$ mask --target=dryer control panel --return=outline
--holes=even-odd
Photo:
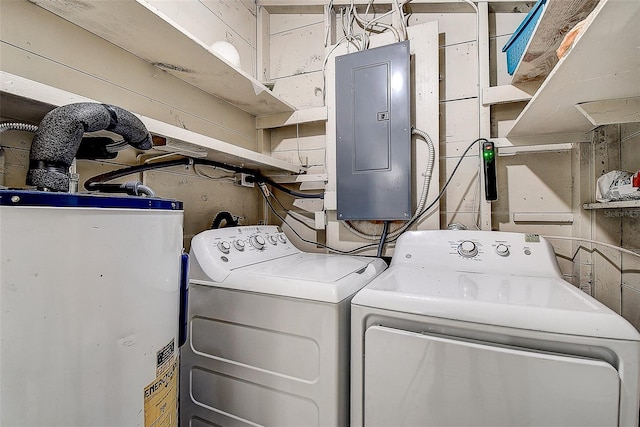
[[[430,230],[407,232],[399,238],[391,264],[412,264],[430,268],[483,273],[495,273],[525,275],[540,277],[557,277],[561,276],[553,248],[542,236],[536,234],[484,231],[452,230]]]
[[[191,277],[197,276],[200,271],[204,272],[206,276],[217,281],[222,281],[231,270],[295,254],[301,253],[287,238],[285,234],[276,226],[240,226],[209,230],[202,232],[192,238],[190,255],[191,259]]]

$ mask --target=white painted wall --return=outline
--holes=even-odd
[[[270,81],[275,82],[274,93],[301,109],[324,106],[324,88],[322,68],[324,59],[324,16],[320,14],[270,14],[269,52],[270,68],[269,73]],[[325,127],[323,121],[286,127],[272,130],[270,136],[270,148],[272,156],[298,164],[309,166],[324,166],[326,153]]]

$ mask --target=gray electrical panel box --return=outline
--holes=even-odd
[[[411,216],[411,154],[410,99],[410,58],[409,41],[394,44],[336,57],[336,126],[337,214],[339,220],[409,220]]]

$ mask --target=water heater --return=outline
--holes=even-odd
[[[0,425],[13,426],[177,426],[179,320],[183,227],[183,211],[181,202],[147,197],[112,197],[48,192],[0,190]]]

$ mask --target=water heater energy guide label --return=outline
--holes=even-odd
[[[178,427],[177,407],[178,397],[177,398],[178,386],[177,382],[178,374],[178,358],[174,350],[174,340],[157,353],[158,357],[157,375],[154,381],[144,389],[144,415],[145,427]]]

